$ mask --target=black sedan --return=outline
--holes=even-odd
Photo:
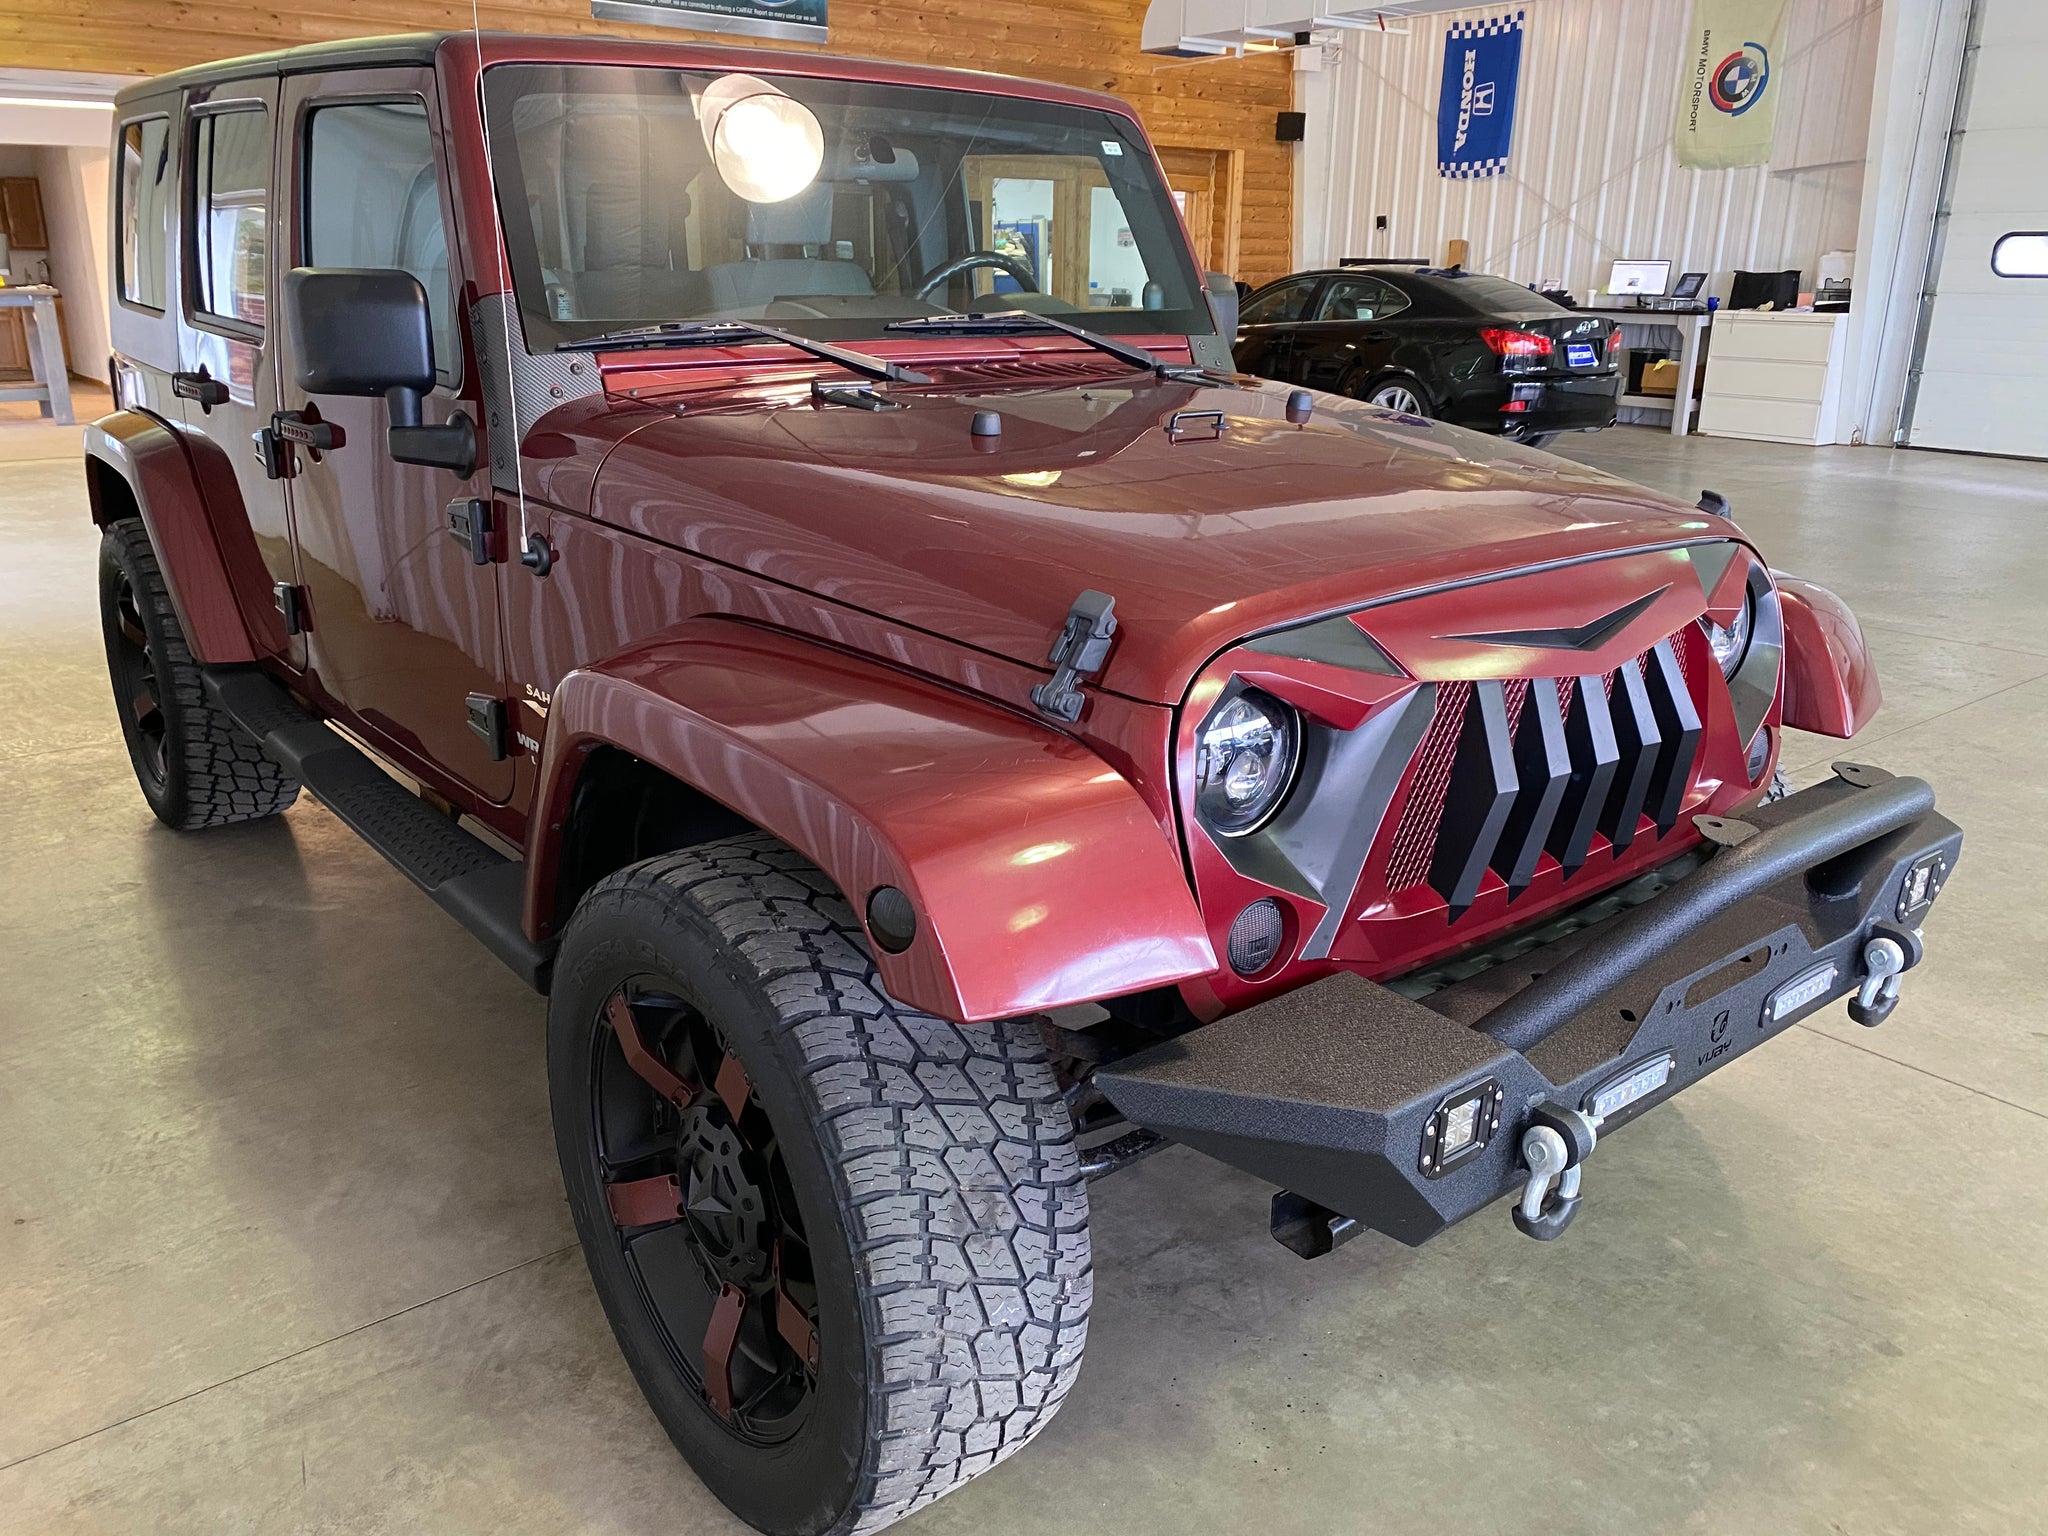
[[[1349,396],[1389,408],[1541,445],[1563,431],[1599,430],[1614,423],[1620,387],[1620,327],[1614,319],[1571,311],[1526,288],[1496,277],[1406,264],[1302,272],[1277,281],[1245,298],[1233,353],[1244,372]]]

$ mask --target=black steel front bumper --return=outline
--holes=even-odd
[[[1925,782],[1845,764],[1830,781],[1730,821],[1701,817],[1713,855],[1652,899],[1417,999],[1352,975],[1334,976],[1098,1070],[1096,1084],[1129,1120],[1280,1185],[1295,1207],[1333,1217],[1320,1232],[1289,1246],[1317,1252],[1347,1217],[1413,1245],[1528,1183],[1522,1140],[1532,1125],[1584,1115],[1603,1141],[1612,1130],[1864,984],[1870,942],[1890,932],[1917,958],[1917,929],[1960,853],[1961,830],[1937,812]]]

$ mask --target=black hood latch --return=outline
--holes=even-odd
[[[1031,698],[1040,710],[1053,719],[1069,722],[1078,721],[1085,701],[1078,685],[1081,679],[1101,672],[1117,628],[1113,596],[1090,588],[1077,596],[1051,649],[1049,659],[1054,668],[1053,677],[1032,689]]]

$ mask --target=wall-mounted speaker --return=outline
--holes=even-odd
[[[1276,140],[1283,143],[1295,143],[1305,141],[1306,113],[1297,111],[1284,111],[1277,114],[1275,134]]]

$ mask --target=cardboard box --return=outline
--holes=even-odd
[[[1642,374],[1640,392],[1645,395],[1661,395],[1675,398],[1680,376],[1680,363],[1675,359],[1660,359],[1646,364]]]

